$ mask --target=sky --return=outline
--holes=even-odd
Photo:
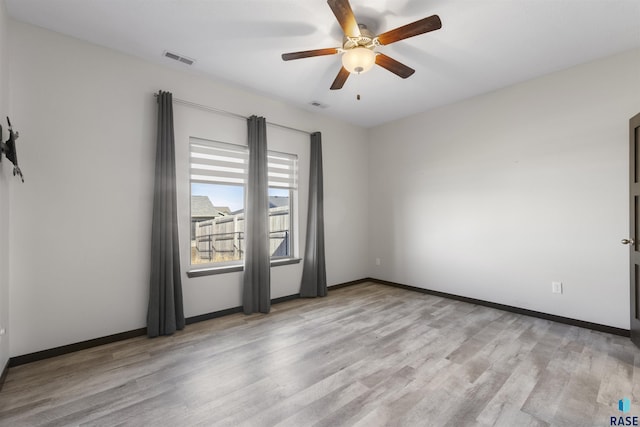
[[[215,207],[228,207],[233,212],[244,208],[244,186],[211,184],[191,183],[191,196],[207,196]],[[277,189],[269,188],[269,196],[275,196],[288,197],[290,191],[286,189]]]

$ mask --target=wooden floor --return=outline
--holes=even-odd
[[[172,337],[149,339],[141,337],[10,369],[0,397],[0,426],[130,425],[135,426],[369,426],[567,426],[608,426],[610,416],[621,416],[616,404],[623,396],[632,399],[632,415],[640,415],[640,352],[626,338],[377,284],[368,283],[330,291],[329,298],[296,300],[274,305],[271,315],[233,315],[189,326]]]

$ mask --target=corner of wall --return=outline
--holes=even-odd
[[[379,126],[370,131],[369,174],[369,277],[622,329],[629,329],[629,253],[614,237],[628,234],[628,121],[640,108],[637,90],[640,50],[633,49]],[[563,282],[563,294],[552,293],[553,281]]]
[[[8,329],[9,317],[9,306],[10,267],[9,263],[10,245],[10,206],[11,194],[10,181],[12,177],[10,163],[4,158],[0,163],[0,372],[5,373],[4,369],[8,363],[10,353]],[[0,1],[0,117],[4,117],[9,112],[9,104],[8,100],[9,92],[9,62],[7,58],[9,54],[8,45],[8,20],[5,3]]]

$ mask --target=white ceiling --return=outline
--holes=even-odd
[[[342,118],[359,125],[369,127],[490,91],[542,75],[640,46],[640,0],[350,0],[358,22],[365,24],[377,34],[434,14],[440,15],[443,29],[378,48],[384,53],[415,69],[417,73],[405,80],[379,67],[359,76],[351,76],[341,91],[328,90],[341,65],[339,56],[324,56],[284,62],[279,55],[286,52],[341,46],[342,32],[325,0],[5,0],[9,13],[13,18],[170,66],[190,68],[161,56],[167,50],[195,59],[193,69],[266,95],[279,98],[306,109]],[[328,105],[325,109],[310,106],[312,100]]]

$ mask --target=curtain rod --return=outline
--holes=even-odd
[[[184,100],[178,98],[172,97],[173,102],[176,103],[210,112],[228,116],[244,120],[246,120],[249,118],[240,114],[196,103]],[[266,124],[272,126],[281,128],[306,134],[307,135],[311,135],[311,132],[275,123],[269,122],[267,120]],[[158,94],[154,94],[154,97],[158,98]]]

